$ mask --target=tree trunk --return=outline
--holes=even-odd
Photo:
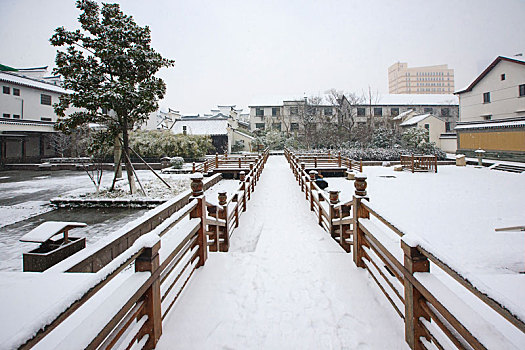
[[[122,148],[119,135],[115,138],[114,147],[114,159],[115,177],[117,178],[121,178],[122,176],[122,164],[121,160],[122,158],[121,156]]]
[[[126,117],[123,117],[123,128],[122,132],[123,144],[122,152],[124,153],[124,160],[130,189],[130,193],[133,194],[137,192],[130,159],[129,152],[128,128]]]

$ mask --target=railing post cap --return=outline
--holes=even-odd
[[[319,173],[315,170],[311,170],[309,173],[310,174],[312,174],[315,175]]]
[[[358,180],[366,180],[367,178],[367,176],[363,173],[358,173],[355,175],[355,179]]]
[[[202,180],[203,178],[203,174],[199,172],[198,172],[191,174],[190,177],[191,180]]]
[[[246,171],[242,171],[238,174],[243,175],[247,174],[244,172]]]

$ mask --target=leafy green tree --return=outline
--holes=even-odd
[[[144,122],[150,113],[158,109],[158,99],[163,98],[166,88],[163,80],[154,76],[160,68],[173,66],[174,61],[165,59],[150,46],[151,39],[149,26],[141,27],[136,24],[132,17],[124,14],[118,4],[103,4],[101,9],[94,0],[78,0],[76,6],[81,12],[79,19],[81,29],[69,32],[62,27],[57,28],[50,40],[53,46],[62,47],[63,51],[57,51],[55,73],[64,76],[64,87],[72,93],[61,95],[59,103],[53,107],[59,117],[57,128],[64,131],[71,131],[88,123],[96,123],[105,126],[105,142],[116,140],[118,136],[122,138],[123,159],[125,163],[131,192],[135,192],[134,180],[129,155],[129,132],[137,124]],[[66,116],[66,110],[70,107],[77,107],[76,111]]]

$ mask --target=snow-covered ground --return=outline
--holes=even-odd
[[[525,174],[518,174],[473,167],[440,166],[437,173],[424,173],[394,172],[392,167],[364,167],[363,172],[367,177],[367,191],[372,205],[388,220],[407,234],[417,235],[427,248],[460,272],[508,273],[513,274],[525,271],[525,234],[521,232],[496,232],[495,228],[525,225]],[[351,199],[355,190],[352,182],[341,178],[326,178],[329,184],[329,189],[341,190],[340,198],[343,202]]]
[[[196,271],[193,279],[164,323],[163,334],[156,349],[329,349],[333,348],[407,349],[403,333],[403,323],[364,271],[354,267],[351,255],[346,253],[319,227],[283,157],[270,157],[246,211],[240,218],[240,225],[231,237],[231,251],[227,253],[211,253],[205,267]]]
[[[54,197],[73,198],[84,198],[94,195],[95,187],[85,172],[61,171],[6,171],[0,173],[0,253],[3,257],[0,261],[0,271],[20,271],[22,267],[22,253],[38,247],[33,243],[19,243],[19,238],[44,221],[54,220],[63,221],[79,221],[88,223],[88,227],[74,230],[72,234],[82,237],[86,237],[87,245],[92,244],[114,231],[108,227],[121,227],[145,211],[141,210],[120,208],[56,210],[49,204],[49,200]],[[188,174],[158,174],[173,187],[169,190],[152,172],[145,170],[137,171],[140,180],[147,191],[149,197],[154,198],[168,199],[189,188],[190,181]],[[127,179],[117,182],[117,191],[109,194],[102,190],[101,197],[111,198],[118,195],[122,198],[133,198],[127,192]],[[112,172],[105,172],[103,176],[102,188],[108,188],[112,181]],[[143,195],[134,195],[135,198],[143,198]]]

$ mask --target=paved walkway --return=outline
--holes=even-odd
[[[197,271],[177,304],[166,318],[158,349],[409,349],[404,340],[403,323],[365,270],[357,269],[353,263],[351,254],[345,253],[318,225],[283,156],[270,156],[246,213],[240,217],[240,227],[233,233],[231,251],[227,253],[211,253],[205,266]]]

